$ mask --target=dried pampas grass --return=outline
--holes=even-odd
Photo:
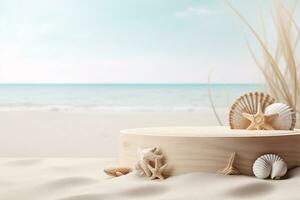
[[[300,38],[300,30],[299,26],[295,20],[294,15],[296,9],[297,1],[274,0],[270,2],[272,10],[271,14],[275,33],[275,40],[272,41],[272,44],[268,43],[268,39],[272,38],[273,36],[268,37],[266,34],[266,27],[264,24],[263,17],[261,17],[264,33],[260,35],[258,32],[228,0],[228,4],[231,8],[244,23],[254,37],[256,43],[261,51],[261,55],[257,55],[254,50],[249,41],[246,42],[252,57],[261,71],[265,80],[266,88],[268,93],[275,97],[277,101],[285,103],[291,106],[296,111],[298,116],[297,127],[300,127],[299,119],[300,107],[300,79],[299,52],[298,45]]]

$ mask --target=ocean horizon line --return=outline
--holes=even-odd
[[[260,84],[0,84],[0,108],[6,110],[40,109],[45,110],[84,110],[113,111],[117,110],[138,111],[201,111],[201,108],[210,107],[210,101],[208,95],[210,89],[216,107],[228,107],[233,100],[246,92],[255,91],[264,91],[264,86]]]
[[[10,105],[0,105],[0,111],[26,111],[30,110],[37,111],[52,111],[61,112],[59,111],[66,112],[102,112],[107,113],[105,112],[112,113],[140,112],[194,112],[194,113],[206,111],[213,108],[210,106],[197,107],[189,106],[167,107],[163,106],[115,106],[111,107],[107,106],[87,105],[86,106],[82,105],[78,106],[79,105],[38,105],[28,104],[20,105],[22,104]],[[221,106],[223,107],[216,107],[217,109],[226,110],[229,108]]]
[[[0,85],[263,85],[266,83],[0,83]]]

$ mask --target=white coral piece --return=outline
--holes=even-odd
[[[138,161],[135,168],[139,173],[140,176],[146,176],[151,178],[149,179],[156,179],[154,178],[164,179],[163,172],[167,166],[167,163],[163,164],[163,155],[162,155],[157,147],[153,147],[151,148],[146,148],[144,149],[138,148]]]

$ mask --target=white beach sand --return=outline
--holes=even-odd
[[[300,199],[299,187],[300,183],[300,167],[289,171],[288,179],[276,181],[259,180],[253,177],[239,176],[227,176],[205,173],[194,173],[170,177],[163,181],[150,181],[146,178],[140,178],[134,173],[118,178],[107,177],[102,171],[106,167],[116,165],[118,148],[119,129],[155,126],[190,126],[213,125],[217,124],[213,114],[207,111],[200,113],[105,113],[90,112],[88,113],[72,112],[28,111],[10,111],[8,112],[0,112],[0,157],[0,200],[82,200],[119,199],[123,200],[134,199],[184,200],[189,199],[268,199],[272,200],[291,199]],[[222,120],[226,119],[226,110],[222,115]],[[61,158],[48,158],[50,156]]]
[[[118,142],[121,128],[122,129],[157,126],[189,126],[216,125],[218,124],[211,110],[203,110],[203,112],[171,112],[167,113],[147,112],[134,113],[130,112],[109,113],[93,112],[67,112],[45,111],[14,111],[0,112],[0,157],[7,156],[27,156],[74,157],[116,157],[118,154]],[[221,110],[221,115],[224,121],[226,121],[227,111]]]
[[[106,176],[102,171],[105,166],[113,165],[115,159],[69,158],[1,158],[0,163],[0,199],[7,200],[97,200],[105,199],[114,200],[158,199],[163,200],[210,199],[263,199],[265,200],[300,199],[299,187],[300,183],[300,167],[289,171],[289,179],[274,181],[276,180],[260,180],[253,177],[239,176],[225,176],[216,174],[200,173],[194,173],[170,177],[164,181],[157,180],[151,181],[146,178],[142,178],[133,173],[117,178],[111,178]]]

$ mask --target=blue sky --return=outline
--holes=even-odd
[[[155,0],[149,1],[135,0],[27,0],[0,0],[0,82],[25,82],[34,83],[47,82],[53,83],[92,82],[109,83],[113,82],[142,83],[148,82],[167,83],[199,82],[206,83],[208,75],[212,71],[211,81],[216,82],[259,82],[261,78],[258,70],[251,58],[245,44],[245,39],[241,31],[242,24],[222,0]],[[255,14],[255,7],[252,0],[237,1],[231,1],[238,8],[251,20]]]

